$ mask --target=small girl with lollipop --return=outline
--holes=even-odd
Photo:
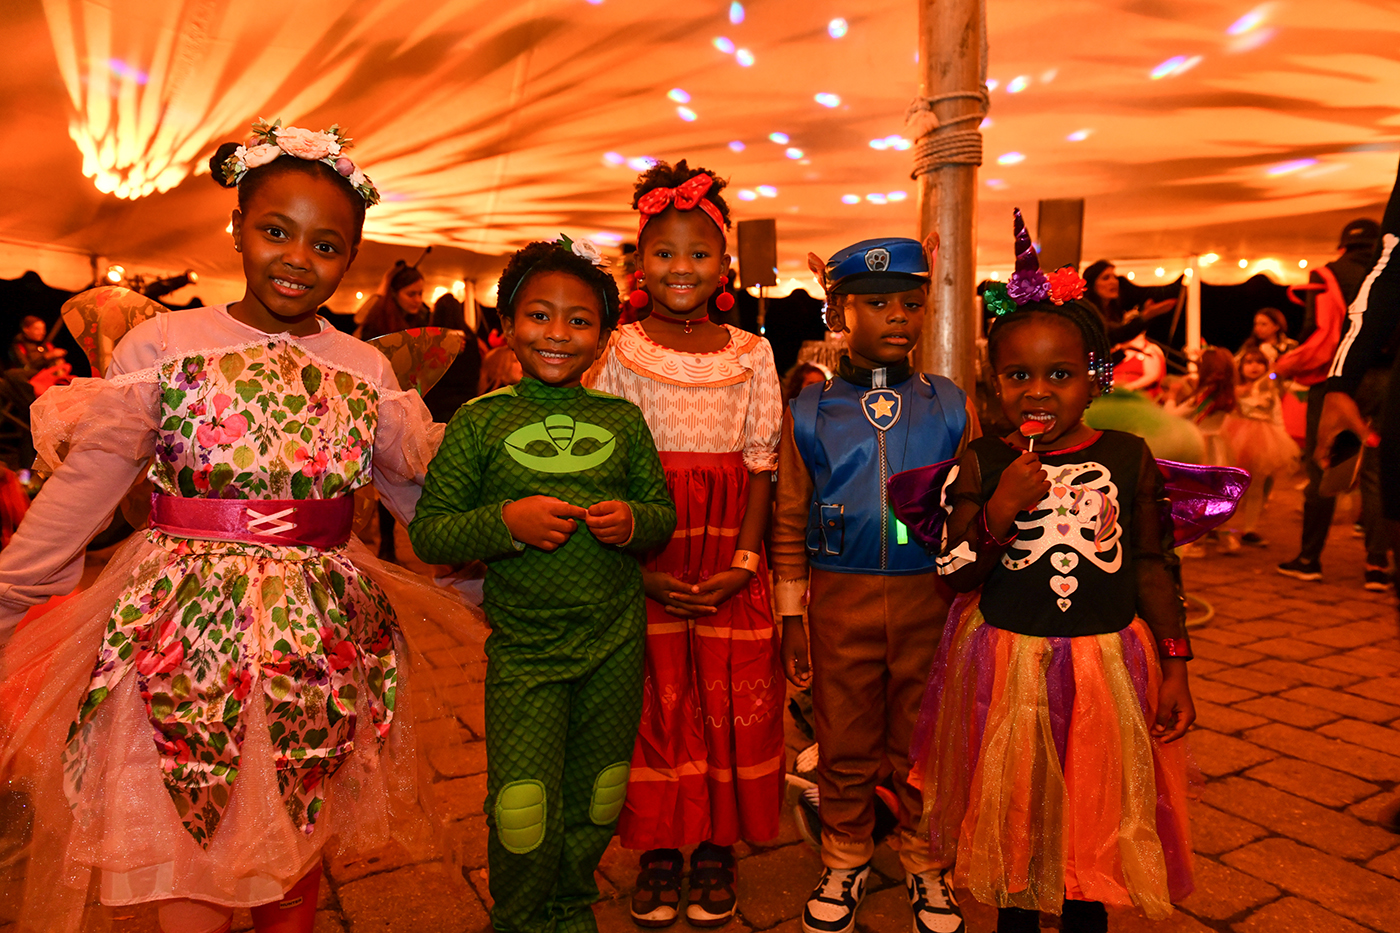
[[[0,821],[0,851],[26,865],[20,928],[76,932],[92,889],[104,905],[156,904],[166,933],[227,932],[235,908],[249,907],[258,931],[310,931],[314,924],[323,850],[334,841],[347,849],[431,840],[429,771],[418,766],[414,717],[425,698],[401,625],[411,623],[472,638],[469,612],[433,588],[375,561],[352,537],[353,490],[372,482],[401,520],[411,520],[429,459],[442,437],[416,391],[402,391],[387,358],[318,317],[358,252],[366,207],[379,200],[373,185],[348,157],[338,128],[315,133],[258,123],[247,145],[225,144],[209,162],[216,182],[238,189],[231,234],[247,281],[243,297],[229,304],[172,313],[125,289],[93,289],[73,300],[104,338],[130,325],[115,347],[106,379],[85,379],[47,394],[38,421],[40,454],[57,467],[0,562],[0,779],[28,797],[31,820]],[[82,569],[84,548],[143,473],[155,487],[150,528],[122,545],[93,587],[14,632],[27,607],[72,590]]]
[[[1008,286],[995,287],[985,296],[998,314],[989,331],[989,354],[1003,411],[1022,431],[973,441],[950,475],[934,466],[898,475],[890,482],[897,511],[918,538],[941,550],[939,573],[962,596],[952,608],[910,753],[923,785],[932,852],[978,900],[999,907],[998,933],[1038,931],[1038,910],[1063,914],[1064,933],[1104,933],[1107,905],[1141,907],[1150,918],[1164,918],[1192,888],[1185,801],[1185,757],[1180,740],[1195,717],[1185,667],[1191,654],[1184,623],[1163,475],[1143,440],[1129,433],[1093,430],[1082,421],[1085,408],[1112,384],[1110,349],[1099,314],[1080,299],[1085,284],[1070,268],[1044,276],[1017,211],[1017,271]]]
[[[720,194],[725,181],[682,160],[673,166],[659,162],[638,179],[633,204],[641,214],[637,249],[643,284],[628,300],[639,309],[652,306],[647,318],[621,326],[591,375],[591,386],[628,399],[640,407],[655,438],[678,517],[670,543],[643,564],[648,616],[643,711],[619,833],[624,847],[646,849],[631,912],[640,926],[667,926],[678,917],[683,858],[678,847],[695,844],[686,914],[691,925],[719,926],[736,912],[735,863],[730,846],[741,839],[758,842],[776,837],[785,781],[782,706],[785,689],[762,545],[771,501],[782,407],[780,387],[771,348],[765,338],[708,320],[709,299],[728,281],[729,259],[725,252],[728,209]],[[733,297],[721,294],[714,302],[721,311],[732,306]]]

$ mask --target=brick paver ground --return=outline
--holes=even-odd
[[[1155,924],[1125,911],[1110,918],[1113,930],[1171,933],[1347,933],[1400,930],[1400,837],[1384,827],[1400,804],[1400,634],[1393,595],[1368,593],[1361,588],[1362,550],[1348,523],[1335,525],[1323,563],[1328,576],[1322,583],[1302,583],[1277,575],[1273,565],[1295,555],[1300,495],[1290,488],[1280,490],[1262,529],[1271,546],[1187,561],[1188,590],[1211,603],[1216,615],[1193,633],[1197,658],[1190,667],[1200,720],[1189,738],[1202,781],[1192,814],[1198,888],[1170,920]],[[444,808],[457,822],[468,885],[461,884],[437,863],[419,863],[395,849],[326,861],[317,933],[379,931],[479,931],[487,928],[482,720],[482,664],[444,653],[438,658],[457,719],[430,728],[464,729],[472,741],[462,749],[431,755]],[[778,839],[763,846],[738,846],[741,914],[726,930],[799,933],[802,903],[821,869],[814,852],[798,837],[789,811]],[[867,933],[910,930],[898,859],[883,845],[876,855],[872,889],[861,909],[858,926]],[[612,845],[599,870],[603,898],[595,910],[603,933],[633,931],[626,908],[636,873],[634,855]],[[151,908],[113,910],[115,933],[156,933]],[[963,897],[970,933],[991,933],[996,913]],[[10,910],[0,909],[0,933],[10,933]],[[806,742],[789,726],[789,744],[795,751]],[[251,929],[246,911],[236,918],[235,930]],[[411,553],[400,529],[400,552]]]

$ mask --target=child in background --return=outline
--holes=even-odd
[[[891,513],[886,482],[892,473],[951,460],[981,431],[964,392],[944,377],[915,372],[907,360],[920,335],[927,308],[928,279],[936,246],[903,237],[861,241],[839,251],[825,264],[813,254],[808,261],[827,293],[826,325],[846,334],[849,355],[841,359],[837,377],[802,389],[783,418],[772,551],[777,609],[782,619],[784,667],[789,680],[798,687],[812,686],[817,742],[823,875],[805,905],[802,922],[804,933],[845,933],[853,928],[875,852],[876,787],[884,771],[891,769],[900,828],[890,843],[899,850],[916,933],[954,933],[962,927],[956,903],[918,830],[921,798],[909,781],[907,749],[951,594],[937,578],[933,560]],[[803,633],[804,603],[810,633]]]
[[[1271,488],[1276,480],[1286,479],[1298,466],[1300,450],[1283,425],[1280,394],[1266,354],[1262,349],[1246,347],[1238,357],[1238,381],[1235,409],[1224,417],[1221,432],[1234,457],[1233,465],[1249,471],[1253,480],[1241,502],[1242,543],[1259,547],[1267,544],[1256,530]]]
[[[780,388],[771,348],[765,338],[708,320],[709,299],[727,282],[729,259],[725,252],[728,209],[719,193],[725,183],[706,169],[691,169],[683,159],[674,166],[661,162],[639,177],[633,203],[640,212],[638,251],[643,284],[628,301],[653,310],[644,320],[620,327],[591,377],[591,385],[639,404],[654,434],[679,519],[670,543],[644,565],[648,624],[643,712],[619,834],[625,847],[645,850],[630,913],[639,926],[667,926],[677,918],[684,861],[679,847],[699,843],[692,855],[686,919],[694,926],[726,924],[736,910],[734,842],[763,842],[777,836],[784,789],[783,700],[785,691],[762,547],[770,511],[781,411]],[[715,302],[722,311],[731,306],[722,295]]]
[[[323,849],[337,840],[342,854],[399,840],[411,846],[433,835],[426,809],[432,773],[417,766],[415,715],[423,715],[420,668],[399,624],[455,626],[473,616],[435,589],[380,565],[351,539],[354,490],[371,482],[402,520],[412,518],[424,469],[441,435],[416,391],[402,391],[387,358],[317,317],[358,252],[366,207],[379,200],[373,185],[346,155],[343,135],[281,126],[257,124],[248,145],[224,144],[209,162],[215,180],[239,193],[231,233],[247,281],[244,297],[231,304],[169,313],[126,289],[94,289],[74,299],[110,320],[143,320],[117,343],[107,379],[84,379],[45,398],[41,452],[54,459],[65,440],[68,450],[0,559],[0,779],[28,791],[34,820],[0,823],[0,851],[28,856],[20,928],[77,931],[91,890],[109,906],[156,902],[165,933],[227,932],[235,908],[249,907],[257,930],[308,933],[314,925]],[[84,548],[148,466],[155,493],[149,532],[132,536],[92,587],[9,636],[27,607],[72,590],[82,570]]]
[[[446,563],[487,561],[484,605],[490,626],[485,702],[488,775],[489,877],[495,930],[529,933],[597,930],[590,906],[599,896],[594,874],[621,810],[641,706],[642,658],[646,619],[638,554],[667,541],[676,519],[650,432],[635,404],[579,385],[615,325],[619,303],[616,284],[588,242],[535,242],[513,255],[499,282],[503,334],[525,373],[519,383],[480,397],[463,406],[450,422],[440,451],[429,467],[423,497],[408,533],[423,560]]]
[[[1224,431],[1225,419],[1236,407],[1236,368],[1234,356],[1221,347],[1206,347],[1197,361],[1197,372],[1180,382],[1174,397],[1163,405],[1167,412],[1193,421],[1200,429],[1205,445],[1205,464],[1215,466],[1235,466],[1234,452]],[[1228,555],[1237,553],[1241,545],[1239,536],[1232,530],[1211,531],[1210,538],[1217,541],[1221,551]],[[1196,542],[1184,549],[1183,557],[1204,557],[1206,552],[1203,544]]]
[[[973,440],[946,485],[937,477],[896,505],[905,516],[911,503],[945,504],[949,510],[938,571],[963,597],[952,608],[912,749],[923,786],[932,852],[979,901],[999,907],[997,933],[1037,933],[1040,911],[1062,914],[1062,933],[1105,933],[1106,905],[1140,907],[1151,919],[1164,919],[1192,889],[1183,736],[1195,717],[1185,667],[1190,654],[1173,552],[1171,520],[1162,475],[1144,441],[1132,434],[1091,429],[1081,419],[1089,401],[1111,386],[1110,348],[1098,313],[1076,297],[1084,285],[1069,268],[1046,279],[1017,216],[1017,267],[1009,286],[995,286],[1000,313],[988,336],[1001,405],[1018,432]],[[916,524],[922,541],[938,545],[939,533]]]

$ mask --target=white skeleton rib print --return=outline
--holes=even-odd
[[[1049,468],[1051,488],[1036,508],[1018,517],[1015,526],[1016,538],[1001,558],[1003,565],[1013,571],[1031,566],[1054,549],[1052,565],[1058,572],[1049,579],[1061,611],[1068,611],[1079,581],[1072,573],[1083,557],[1107,573],[1117,572],[1122,562],[1122,529],[1119,521],[1118,490],[1107,467],[1094,461]]]

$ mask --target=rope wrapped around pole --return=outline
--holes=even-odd
[[[915,137],[914,166],[910,177],[914,179],[948,165],[982,165],[983,147],[979,126],[989,110],[989,96],[985,86],[975,91],[952,92],[929,97],[917,96],[906,111],[906,126]],[[935,104],[950,99],[974,99],[982,104],[978,112],[940,121],[933,109]],[[957,125],[970,122],[977,124],[972,129],[953,129]]]

